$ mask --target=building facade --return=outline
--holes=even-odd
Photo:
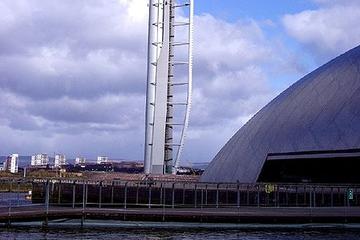
[[[59,167],[63,166],[67,164],[65,155],[63,154],[56,154],[55,156],[54,163],[54,167]]]
[[[106,156],[98,156],[97,159],[97,164],[102,164],[109,163],[110,162],[108,157]]]
[[[13,173],[17,173],[18,171],[19,155],[17,154],[11,154],[11,155],[7,157],[4,163],[3,171],[4,170]]]
[[[49,164],[49,158],[47,154],[37,154],[32,156],[31,157],[31,166],[48,166]]]
[[[75,165],[85,166],[86,162],[86,158],[84,157],[76,157],[75,161]]]

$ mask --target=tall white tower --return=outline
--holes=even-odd
[[[179,162],[184,142],[186,130],[188,126],[191,103],[192,79],[192,61],[193,17],[194,11],[193,4],[193,0],[149,0],[148,64],[146,112],[144,170],[146,174],[152,173],[155,174],[174,173]],[[180,101],[177,95],[184,97]],[[183,94],[185,86],[185,97]],[[181,13],[178,17],[176,13]]]

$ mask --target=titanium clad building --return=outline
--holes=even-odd
[[[301,79],[278,96],[262,109],[237,132],[225,145],[214,158],[202,176],[201,181],[218,182],[233,182],[237,181],[251,183],[259,181],[264,182],[360,182],[360,51],[360,47],[356,47],[319,68]]]

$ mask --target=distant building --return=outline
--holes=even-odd
[[[129,161],[123,161],[119,162],[113,162],[112,164],[115,172],[134,173],[143,173],[144,169],[144,164],[143,162]]]
[[[65,155],[61,154],[56,154],[55,157],[54,166],[56,167],[60,167],[64,165],[66,165],[66,159]]]
[[[106,172],[114,172],[114,168],[112,164],[110,163],[104,163],[100,164],[85,164],[87,165],[83,167],[83,166],[78,165],[74,167],[70,170],[70,169],[67,171],[89,171]]]
[[[17,154],[13,154],[9,156],[5,159],[3,170],[8,171],[12,173],[17,173],[18,171],[18,167],[19,155]]]
[[[97,159],[97,164],[100,164],[109,163],[109,158],[106,156],[98,156]]]
[[[49,163],[49,158],[47,154],[36,154],[31,157],[31,166],[47,166]]]
[[[86,162],[86,158],[84,157],[76,157],[75,161],[75,165],[85,166]]]

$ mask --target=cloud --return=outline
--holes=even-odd
[[[302,44],[314,56],[319,59],[328,59],[340,54],[360,44],[360,30],[358,26],[358,20],[360,17],[360,1],[319,0],[317,0],[319,8],[316,10],[308,10],[295,14],[288,14],[283,17],[282,22],[288,34]]]
[[[266,39],[260,26],[255,21],[249,21],[230,23],[217,19],[210,15],[206,14],[195,18],[194,79],[195,83],[194,92],[194,101],[191,122],[193,126],[203,126],[221,124],[225,124],[229,121],[240,116],[246,116],[258,110],[272,94],[272,90],[269,84],[264,70],[264,66],[269,60],[268,56],[277,56],[272,46],[272,43]]]
[[[1,150],[0,154],[7,154],[16,151],[22,154],[32,154],[36,152],[61,152],[73,157],[79,154],[94,158],[97,155],[108,155],[118,158],[142,159],[144,136],[144,112],[146,76],[147,18],[147,0],[78,0],[44,1],[6,0],[0,2],[0,128],[3,134],[0,138]],[[194,98],[188,138],[184,157],[191,161],[209,161],[215,153],[237,129],[274,95],[274,91],[269,83],[267,69],[292,69],[285,51],[279,51],[279,43],[266,37],[260,24],[252,20],[241,20],[231,23],[216,18],[209,14],[195,16],[194,71]],[[184,70],[176,70],[180,77],[184,77]],[[177,56],[184,57],[184,52],[180,51]],[[180,94],[184,94],[184,89],[179,89]]]

